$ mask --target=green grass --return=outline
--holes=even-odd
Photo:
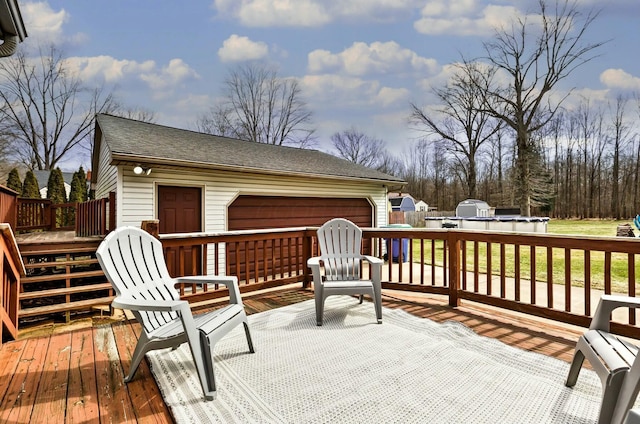
[[[633,223],[629,220],[550,220],[547,229],[548,234],[556,234],[594,236],[615,236],[618,224]],[[617,254],[612,254],[611,275],[613,291],[627,292],[628,273],[627,266],[627,254]],[[604,289],[604,252],[591,252],[591,287]],[[571,254],[571,284],[575,286],[584,286],[584,253],[580,250],[573,250]],[[552,249],[553,271],[553,283],[564,284],[565,278],[565,249]],[[547,248],[536,248],[536,279],[540,281],[547,281]],[[531,259],[529,246],[522,246],[520,250],[520,278],[525,279],[531,279],[530,267]],[[505,272],[507,277],[515,277],[515,246],[507,245],[505,249]],[[498,245],[491,245],[491,272],[495,275],[500,274],[500,249]],[[482,273],[487,273],[487,243],[479,243],[478,269]],[[435,259],[436,265],[443,265],[443,242],[439,241],[435,243]],[[467,268],[470,272],[474,268],[473,259],[473,243],[469,243],[467,247]],[[430,241],[425,241],[425,262],[430,264],[432,245]],[[414,240],[414,261],[420,261],[420,240]],[[636,275],[640,277],[640,261],[636,258],[635,269]]]
[[[632,220],[565,220],[551,219],[548,224],[547,231],[550,234],[584,235],[593,236],[616,236],[617,226],[621,224],[628,224],[633,226]],[[637,235],[638,232],[634,227],[634,231]]]

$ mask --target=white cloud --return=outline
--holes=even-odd
[[[289,26],[312,27],[324,25],[330,21],[330,17],[322,4],[313,0],[215,0],[214,4],[219,13],[228,14],[239,20],[241,24],[252,27],[269,27],[274,26],[285,27]]]
[[[250,60],[256,60],[265,58],[269,53],[269,48],[265,43],[252,41],[247,37],[234,34],[223,42],[223,46],[218,51],[218,55],[222,62],[234,62]]]
[[[269,0],[214,0],[214,7],[221,16],[229,16],[240,21],[241,24],[251,27],[319,27],[341,19],[352,20],[356,18],[360,21],[385,21],[392,20],[395,16],[408,15],[422,4],[422,0]]]
[[[152,61],[138,62],[127,60],[119,60],[112,57],[104,56],[86,57],[73,57],[65,59],[65,64],[78,76],[84,81],[103,80],[108,83],[117,83],[123,79],[128,77],[135,76],[139,74],[152,72],[156,64]]]
[[[326,74],[322,75],[308,75],[301,79],[301,86],[306,98],[312,98],[315,105],[328,104],[334,109],[373,108],[388,107],[402,103],[406,103],[410,92],[403,88],[397,88],[385,87],[377,80],[366,80],[356,77]]]
[[[199,77],[196,71],[191,68],[181,59],[172,59],[167,66],[163,67],[160,71],[154,71],[141,74],[140,78],[147,83],[152,90],[159,91],[163,91],[165,90],[172,91],[180,85],[183,81],[190,79],[198,79]]]
[[[37,44],[45,42],[57,45],[70,41],[76,43],[86,40],[87,36],[84,34],[76,34],[72,36],[65,36],[63,29],[64,24],[68,22],[71,16],[65,9],[54,11],[47,2],[25,2],[20,5],[21,12],[27,31],[28,37],[25,42]]]
[[[55,13],[47,3],[26,3],[20,6],[23,18],[29,37],[56,39],[60,39],[62,35],[62,26],[69,18],[69,14],[63,9]]]
[[[376,97],[377,103],[379,105],[382,107],[387,107],[401,103],[405,103],[409,97],[410,93],[408,89],[404,88],[398,88],[382,87],[379,91]]]
[[[631,90],[640,90],[640,77],[636,77],[621,69],[608,69],[600,74],[600,81],[609,88]]]
[[[395,42],[376,42],[369,44],[361,42],[354,42],[352,46],[337,54],[333,54],[326,50],[315,50],[308,54],[308,68],[311,73],[337,72],[355,76],[379,74],[393,74],[397,75],[408,72],[433,73],[437,71],[438,65],[435,60],[421,57],[416,53],[408,49],[403,48]]]
[[[471,36],[478,35],[483,36],[490,35],[494,28],[503,26],[509,23],[514,16],[522,15],[515,7],[509,6],[488,5],[481,8],[476,0],[457,0],[453,1],[443,0],[430,0],[421,10],[422,17],[414,23],[414,28],[420,33],[430,35],[439,35],[446,34],[462,36]]]

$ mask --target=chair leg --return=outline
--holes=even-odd
[[[136,346],[133,353],[129,370],[128,374],[125,376],[124,381],[126,383],[132,381],[136,371],[140,363],[144,357],[147,351],[146,347],[149,341],[144,332],[143,332],[140,337]]]
[[[376,315],[378,325],[382,323],[382,307],[381,290],[376,288],[374,285],[373,291],[372,298],[374,304]]]
[[[205,398],[207,400],[213,400],[216,396],[216,383],[215,381],[213,352],[214,346],[205,334],[201,332],[200,337],[200,348],[202,357],[200,363],[203,367],[206,380],[206,389],[203,387]],[[196,367],[199,367],[198,361],[196,361]]]
[[[249,326],[247,321],[245,320],[243,323],[245,333],[247,340],[250,353],[255,353],[255,352],[250,332]]]
[[[359,297],[359,304],[362,304],[364,299],[364,295],[362,294],[360,294]]]
[[[640,391],[640,385],[637,378],[637,374],[632,367],[631,371],[625,376],[620,388],[616,403],[612,413],[611,420],[611,424],[622,424],[625,420],[630,410],[632,409]]]
[[[565,385],[568,387],[572,387],[576,384],[578,376],[582,367],[585,357],[581,351],[576,348],[573,358]]]
[[[598,423],[609,423],[613,424],[612,418],[617,404],[619,400],[620,389],[627,373],[625,372],[621,372],[612,374],[605,384],[602,403],[599,415]],[[621,419],[617,424],[622,424]]]
[[[318,291],[316,291],[315,296],[315,300],[316,318],[317,326],[322,326],[323,322],[323,317],[324,299],[325,301],[323,294]]]

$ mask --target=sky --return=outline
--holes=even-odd
[[[490,40],[494,26],[506,23],[511,16],[527,16],[536,12],[537,0],[52,0],[39,2],[18,0],[29,36],[24,43],[30,47],[52,43],[63,50],[71,66],[87,83],[112,87],[118,101],[131,108],[141,108],[155,113],[155,123],[194,130],[196,120],[220,100],[224,80],[232,69],[255,60],[276,68],[279,76],[297,78],[302,89],[302,96],[312,114],[312,126],[316,131],[318,150],[331,151],[331,135],[353,128],[371,137],[384,140],[390,153],[402,156],[423,134],[408,124],[411,102],[428,108],[435,106],[432,87],[443,87],[451,72],[451,65],[463,58],[483,56],[483,42]],[[607,41],[596,58],[580,68],[558,86],[559,93],[574,90],[565,103],[569,108],[583,96],[606,103],[621,92],[640,92],[640,0],[575,0],[581,11],[599,10],[599,15],[584,37],[587,42]]]

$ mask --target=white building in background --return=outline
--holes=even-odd
[[[415,211],[422,212],[427,212],[428,210],[428,204],[422,200],[420,200],[415,203]]]
[[[34,170],[33,172],[38,182],[40,194],[43,199],[47,198],[47,190],[49,176],[51,171],[47,170]],[[67,199],[69,198],[74,172],[62,172],[64,182],[64,186]]]

